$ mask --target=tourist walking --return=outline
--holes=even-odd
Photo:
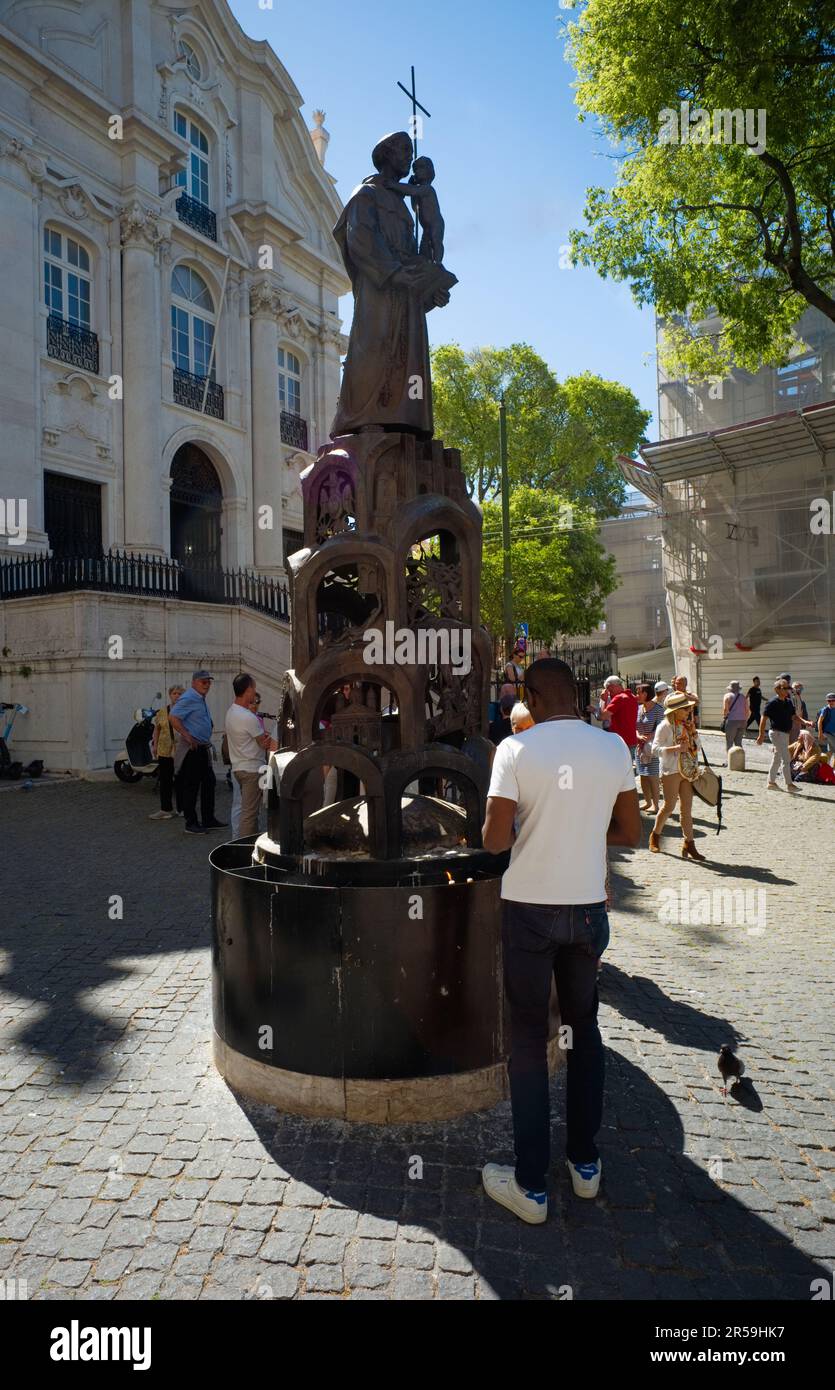
[[[191,686],[170,710],[170,722],[186,750],[179,768],[180,795],[185,833],[203,833],[211,829],[222,828],[227,824],[215,819],[215,777],[212,765],[212,740],[213,722],[207,706],[207,698],[213,679],[208,670],[194,671]],[[199,792],[202,821],[198,821],[196,806]]]
[[[802,719],[808,723],[808,710],[805,702],[803,698],[804,685],[800,682],[796,681],[792,685],[793,694],[796,698],[796,707]]]
[[[649,849],[655,853],[660,852],[660,839],[665,823],[678,804],[683,838],[681,857],[702,861],[706,858],[696,849],[692,817],[693,788],[692,783],[682,770],[694,768],[699,750],[699,742],[693,716],[695,700],[684,691],[674,691],[667,696],[664,702],[665,717],[658,726],[653,743],[653,752],[659,756],[664,802],[656,818],[649,839]]]
[[[723,704],[723,721],[726,743],[726,755],[733,746],[742,746],[743,735],[750,713],[747,697],[742,693],[740,682],[736,680],[731,680],[725,693]]]
[[[503,968],[511,1022],[511,1055],[508,1063],[516,1166],[487,1163],[481,1173],[486,1194],[527,1222],[537,1224],[546,1220],[550,1140],[549,1087],[547,1057],[550,992],[555,979],[562,1025],[571,1030],[566,1056],[566,1159],[576,1196],[596,1197],[602,1169],[596,1138],[602,1119],[604,1052],[598,1025],[597,963],[609,940],[605,881],[606,843],[634,847],[640,842],[640,816],[631,760],[624,742],[588,725],[578,713],[576,686],[571,668],[558,658],[534,661],[526,675],[526,701],[535,726],[499,745],[493,763],[483,835],[484,848],[497,854],[511,848],[510,864],[501,881]]]
[[[640,684],[637,689],[639,705],[636,726],[637,746],[635,756],[635,771],[639,778],[644,801],[640,809],[657,814],[660,804],[660,771],[658,755],[653,752],[652,746],[656,729],[664,716],[664,708],[656,693],[666,692],[668,688],[664,682],[659,682],[655,688],[649,684]]]
[[[600,704],[600,717],[605,721],[608,732],[619,735],[633,755],[637,745],[636,728],[638,712],[638,701],[635,695],[624,685],[619,676],[611,675],[604,680],[603,692]]]
[[[754,675],[752,685],[747,693],[747,697],[749,704],[749,715],[746,724],[746,730],[753,721],[755,728],[759,728],[760,712],[763,696],[759,677]]]
[[[265,732],[263,723],[255,709],[257,695],[254,678],[249,673],[241,673],[233,681],[234,699],[225,716],[225,729],[233,776],[240,789],[239,827],[233,829],[236,839],[257,834],[259,815],[262,798],[261,771],[265,763],[265,755],[277,750],[277,743]]]
[[[817,730],[819,738],[824,748],[831,754],[835,754],[835,692],[830,692],[825,696],[826,704],[818,711],[817,720]]]
[[[770,723],[770,739],[774,749],[767,781],[767,789],[780,790],[776,779],[778,771],[782,767],[786,791],[795,794],[800,794],[794,785],[791,772],[789,748],[790,738],[797,715],[791,697],[791,685],[784,675],[774,682],[775,697],[766,704],[762,712],[757,744],[761,746],[765,739],[766,729]]]
[[[170,710],[184,692],[184,688],[180,684],[168,688],[169,704],[157,711],[154,721],[154,729],[152,739],[152,757],[157,759],[160,809],[148,817],[153,820],[168,820],[174,817],[172,793],[176,799],[176,814],[181,815],[179,781],[175,781],[175,735],[170,722]]]

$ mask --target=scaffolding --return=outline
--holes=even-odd
[[[829,646],[833,643],[833,586],[835,511],[835,402],[830,401],[763,419],[642,447],[642,462],[621,459],[622,473],[661,509],[664,577],[673,646],[677,661],[687,652],[712,656],[711,643],[742,652],[786,639]]]

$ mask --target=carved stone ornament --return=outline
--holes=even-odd
[[[319,326],[316,335],[317,339],[321,346],[325,347],[331,344],[335,346],[340,353],[343,349],[343,344],[347,341],[338,326],[332,324],[324,323]]]
[[[316,540],[318,546],[328,538],[356,528],[356,505],[353,484],[349,473],[335,470],[324,478],[319,489],[317,507]]]
[[[263,279],[250,287],[250,312],[252,316],[259,315],[277,316],[280,311],[281,305],[279,293],[269,281]]]
[[[159,212],[135,201],[121,210],[120,218],[121,241],[123,246],[131,244],[143,244],[155,250],[165,239],[165,224],[161,222]]]
[[[83,220],[89,216],[90,210],[89,199],[80,185],[76,184],[64,188],[59,195],[58,199],[65,214],[69,217],[77,221]]]
[[[18,138],[0,132],[0,157],[5,156],[15,159],[23,165],[33,180],[37,182],[43,181],[46,177],[47,172],[45,160]]]

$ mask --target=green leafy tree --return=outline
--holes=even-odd
[[[795,340],[792,330],[809,304],[835,321],[835,9],[830,0],[670,0],[590,0],[570,26],[568,53],[578,72],[577,102],[584,116],[595,116],[617,147],[618,169],[613,188],[592,187],[587,193],[586,230],[571,233],[574,259],[610,277],[629,281],[638,304],[655,304],[668,329],[661,359],[672,374],[702,379],[712,373],[726,374],[733,364],[754,372],[764,363],[785,362]],[[717,332],[698,325],[715,314],[722,319]]]
[[[509,481],[512,489],[522,484],[558,492],[565,500],[588,504],[600,518],[616,514],[625,496],[623,480],[614,460],[620,452],[631,455],[641,440],[649,418],[629,388],[586,373],[559,382],[544,360],[526,343],[500,349],[485,347],[466,352],[455,343],[433,349],[432,361],[435,431],[448,447],[459,447],[470,493],[481,503],[500,494],[501,474],[499,448],[498,402],[503,388],[507,408]]]
[[[590,631],[604,618],[606,597],[616,586],[615,561],[597,540],[597,519],[587,504],[572,502],[551,492],[522,486],[515,488],[510,499],[511,548],[513,583],[513,607],[516,620],[529,622],[530,636],[548,641],[557,633],[576,634]],[[483,621],[494,634],[502,632],[502,590],[503,562],[500,502],[486,501],[484,505],[484,541],[480,613]]]

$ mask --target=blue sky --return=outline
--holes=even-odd
[[[572,86],[573,71],[563,57],[558,0],[425,0],[410,7],[380,0],[273,1],[273,9],[259,9],[258,0],[231,0],[231,7],[247,35],[269,41],[302,94],[309,126],[314,108],[323,107],[331,139],[326,162],[343,200],[372,169],[369,152],[381,135],[406,126],[412,107],[395,83],[409,84],[411,63],[416,67],[418,97],[432,114],[421,149],[435,160],[437,189],[447,226],[444,264],[460,278],[449,306],[428,316],[433,343],[456,341],[466,348],[527,340],[561,377],[586,370],[628,385],[653,416],[647,435],[657,437],[653,312],[637,310],[627,286],[601,280],[591,269],[559,269],[560,251],[570,228],[581,225],[586,186],[611,183],[614,168],[609,148],[590,121],[579,124]],[[350,318],[350,300],[342,310]]]

